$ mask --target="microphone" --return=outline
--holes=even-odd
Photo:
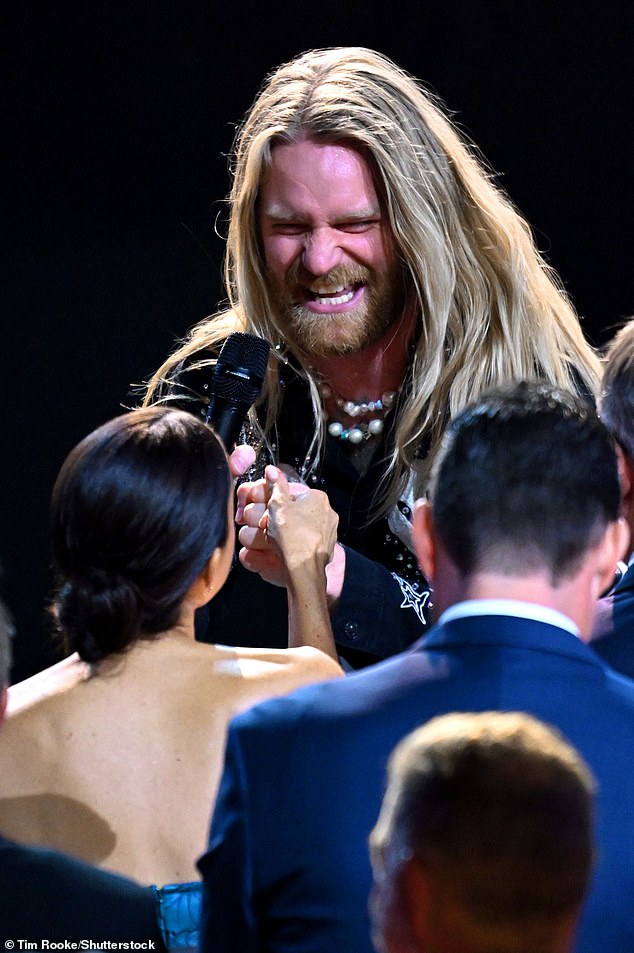
[[[269,342],[257,336],[247,333],[235,332],[230,334],[221,348],[209,387],[210,398],[205,421],[213,427],[223,443],[227,452],[231,452],[239,437],[242,426],[250,408],[260,394],[266,370],[270,348]]]

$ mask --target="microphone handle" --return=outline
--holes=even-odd
[[[205,422],[212,426],[226,449],[227,453],[231,453],[239,438],[241,430],[249,410],[250,404],[233,400],[229,400],[218,395],[211,395]]]

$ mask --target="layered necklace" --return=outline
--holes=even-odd
[[[351,426],[347,427],[339,420],[329,420],[327,424],[328,433],[333,437],[353,444],[358,444],[382,433],[384,425],[385,418],[395,404],[398,394],[396,390],[385,391],[377,399],[364,399],[358,402],[338,395],[329,384],[318,382],[318,387],[323,401],[331,400],[343,414],[356,422]]]

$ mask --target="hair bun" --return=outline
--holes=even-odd
[[[60,590],[57,606],[57,617],[71,651],[77,651],[81,658],[89,662],[96,662],[112,652],[119,651],[129,644],[131,638],[140,628],[142,613],[138,589],[132,581],[116,573],[92,567],[79,577],[75,576],[67,581]]]
[[[84,438],[68,455],[57,477],[51,498],[51,532],[54,568],[61,591],[53,606],[68,650],[77,650],[85,660],[95,661],[122,650],[132,641],[169,631],[179,623],[184,598],[216,548],[225,544],[229,531],[227,504],[232,487],[226,454],[219,438],[204,422],[184,411],[161,407],[150,407],[117,416]]]
[[[82,580],[83,584],[88,588],[92,587],[96,593],[102,593],[116,591],[127,587],[133,584],[119,573],[96,567],[87,567]]]

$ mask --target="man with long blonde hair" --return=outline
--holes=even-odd
[[[393,654],[413,640],[423,622],[428,589],[413,556],[410,528],[411,504],[423,492],[445,423],[486,388],[512,380],[538,378],[594,396],[599,366],[559,281],[537,251],[529,229],[429,92],[387,58],[368,49],[354,47],[309,51],[271,73],[238,131],[231,163],[232,183],[225,274],[228,308],[200,323],[150,380],[146,401],[189,398],[197,409],[220,345],[231,331],[247,331],[267,338],[274,345],[260,408],[252,414],[252,430],[265,461],[286,463],[309,485],[325,488],[340,518],[340,543],[327,573],[339,649],[356,664]],[[245,489],[242,502],[254,504],[244,513],[242,564],[276,582],[276,565],[258,525],[265,504],[263,482]],[[233,609],[248,604],[251,632],[255,615],[264,618],[263,638],[285,640],[284,623],[275,624],[274,590],[238,573],[231,598],[232,628],[243,629]],[[267,611],[252,612],[260,594]]]

